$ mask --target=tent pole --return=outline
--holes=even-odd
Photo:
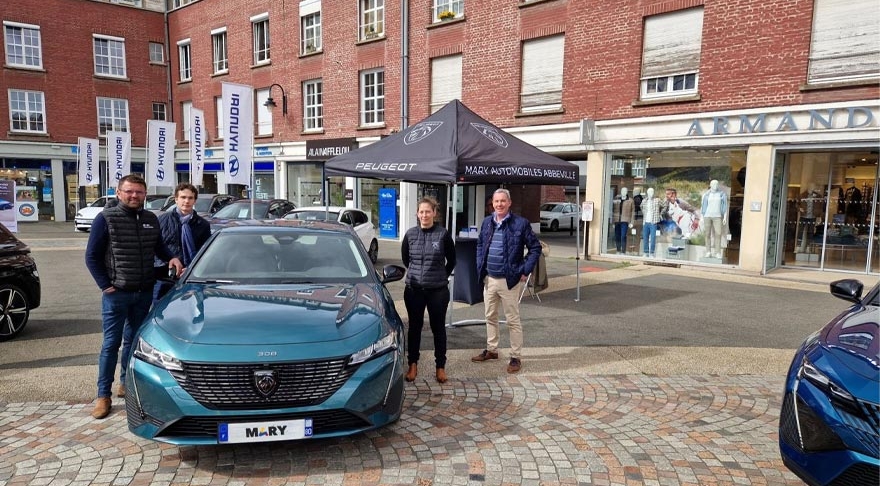
[[[576,239],[576,243],[575,247],[576,251],[576,259],[575,257],[576,265],[576,293],[575,302],[580,302],[580,251],[578,243],[580,240],[580,231],[581,223],[580,218],[577,222]],[[579,189],[579,186],[576,191],[576,199],[577,207],[581,208]],[[582,209],[579,213],[582,214]]]
[[[451,222],[452,231],[451,235],[454,241],[457,235],[456,228],[456,219],[455,217],[457,209],[455,194],[457,190],[457,183],[453,183],[452,185],[447,185],[448,198],[452,200],[452,212],[448,217]],[[449,316],[445,327],[453,327],[453,320],[454,300],[452,297],[454,290],[455,273],[453,272],[449,280],[450,298],[448,316]],[[447,204],[447,208],[451,205]]]

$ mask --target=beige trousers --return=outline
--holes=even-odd
[[[497,352],[499,341],[499,312],[502,305],[509,331],[511,349],[510,358],[521,358],[523,343],[523,334],[520,316],[519,298],[523,283],[521,280],[513,289],[508,289],[506,279],[487,276],[484,287],[484,296],[487,336],[487,350]]]

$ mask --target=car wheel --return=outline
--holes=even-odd
[[[14,285],[8,284],[2,284],[0,287],[0,342],[11,339],[21,332],[26,326],[29,316],[30,307],[28,298],[20,289]]]
[[[554,232],[559,230],[559,224],[558,220],[552,220],[550,224],[550,230]]]
[[[378,243],[376,239],[372,239],[368,252],[369,257],[372,263],[376,263],[378,259]]]

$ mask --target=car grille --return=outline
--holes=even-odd
[[[783,400],[780,416],[780,424],[779,426],[781,439],[787,444],[799,451],[803,452],[800,443],[792,398],[792,393],[786,393]]]
[[[859,463],[848,468],[834,479],[828,486],[875,486],[880,484],[880,468],[869,464]]]
[[[840,407],[836,407],[840,413],[842,420],[850,429],[853,434],[859,438],[867,453],[874,457],[880,457],[880,425],[880,406],[873,403],[862,401],[858,401],[858,413],[854,413],[846,408]]]
[[[217,438],[218,434],[218,424],[224,423],[273,422],[309,418],[313,419],[313,426],[315,434],[326,434],[345,431],[354,431],[368,427],[372,424],[344,410],[325,410],[321,411],[286,414],[279,414],[252,416],[198,417],[185,417],[171,424],[157,434],[156,438],[190,437],[188,438],[209,437]]]
[[[184,362],[182,372],[171,372],[181,387],[206,408],[217,410],[257,410],[309,406],[320,404],[335,393],[350,377],[357,370],[356,366],[346,366],[347,357],[331,360],[300,362],[236,364],[238,365]],[[276,390],[268,396],[264,396],[257,390],[255,374],[259,372],[272,371],[278,384]]]

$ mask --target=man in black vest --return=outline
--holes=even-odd
[[[102,419],[109,415],[111,408],[111,392],[121,343],[122,347],[120,381],[116,395],[122,398],[125,394],[125,376],[133,338],[150,309],[155,281],[154,257],[158,256],[169,263],[169,268],[173,268],[177,276],[183,271],[182,263],[167,248],[162,240],[157,216],[151,212],[143,209],[146,193],[146,183],[142,177],[135,175],[128,175],[121,178],[117,190],[118,205],[104,209],[93,221],[85,254],[86,266],[102,293],[103,344],[99,358],[99,368],[97,386],[97,398],[92,417]]]

